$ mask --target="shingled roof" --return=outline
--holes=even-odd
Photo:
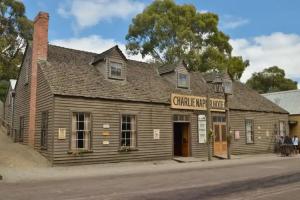
[[[155,65],[131,60],[126,60],[127,73],[126,81],[113,81],[105,79],[104,75],[97,70],[95,66],[90,64],[107,55],[109,51],[98,54],[82,51],[60,47],[59,46],[49,45],[48,50],[48,57],[47,62],[41,62],[39,65],[50,87],[53,94],[60,95],[83,97],[109,99],[130,101],[143,102],[148,102],[170,104],[170,94],[175,93],[199,96],[206,96],[208,91],[212,96],[216,96],[213,92],[200,72],[190,72],[190,90],[179,89],[160,75],[158,69]],[[287,112],[266,99],[257,93],[245,87],[243,84],[236,82],[234,85],[234,94],[230,99],[230,108],[235,109],[285,113]]]

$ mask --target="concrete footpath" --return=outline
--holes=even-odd
[[[171,160],[144,162],[131,162],[107,164],[84,165],[80,166],[52,167],[46,159],[38,153],[34,151],[29,147],[24,145],[14,143],[2,132],[0,135],[0,173],[3,177],[2,182],[8,182],[12,183],[21,182],[27,182],[53,180],[57,180],[94,177],[107,177],[136,174],[149,174],[174,171],[173,172],[192,169],[202,169],[225,168],[241,165],[248,165],[278,161],[299,159],[300,155],[289,157],[283,157],[273,154],[246,155],[240,156],[233,156],[233,160],[222,160],[204,161],[199,159],[193,158],[193,162],[181,163]]]

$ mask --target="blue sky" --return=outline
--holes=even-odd
[[[234,49],[233,53],[250,60],[250,65],[242,77],[242,82],[248,79],[253,72],[260,71],[269,66],[277,65],[284,68],[288,77],[300,82],[300,11],[300,0],[192,0],[176,0],[178,4],[187,3],[195,5],[200,12],[213,12],[219,15],[220,21],[219,28],[231,37],[231,43]],[[152,1],[148,0],[22,0],[26,7],[26,15],[32,20],[39,11],[46,11],[50,13],[49,42],[54,44],[84,50],[96,52],[101,52],[117,43],[124,51],[125,39],[131,19]],[[138,55],[132,59],[141,59]]]

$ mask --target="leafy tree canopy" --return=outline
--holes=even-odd
[[[24,4],[20,1],[14,0],[1,0],[0,3],[0,81],[3,80],[15,79],[17,76],[19,68],[23,55],[23,51],[27,40],[31,39],[32,35],[32,23],[25,15],[25,8]],[[0,100],[4,98],[4,88],[6,84],[1,84]]]
[[[282,91],[289,90],[297,89],[297,82],[287,78],[285,78],[285,74],[284,70],[276,66],[275,66],[265,69],[261,72],[255,73],[253,73],[252,77],[246,82],[246,86],[247,85],[260,93],[265,93]]]
[[[156,62],[163,64],[176,62],[181,59],[185,60],[190,70],[197,70],[204,72],[211,70],[223,71],[227,70],[232,79],[239,79],[245,69],[250,63],[244,60],[240,57],[231,56],[232,48],[229,42],[229,37],[218,29],[218,16],[213,13],[201,13],[191,4],[178,5],[172,0],[156,0],[151,4],[141,13],[136,16],[129,27],[128,33],[126,37],[127,42],[126,49],[132,54],[136,54],[141,53],[142,56],[150,55],[154,58]]]

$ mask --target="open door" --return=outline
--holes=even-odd
[[[189,123],[174,123],[174,156],[178,156],[187,157],[190,155],[189,147],[190,149],[189,142]]]
[[[226,124],[224,123],[215,123],[213,124],[214,138],[214,154],[215,156],[227,158],[227,146],[226,129]]]

